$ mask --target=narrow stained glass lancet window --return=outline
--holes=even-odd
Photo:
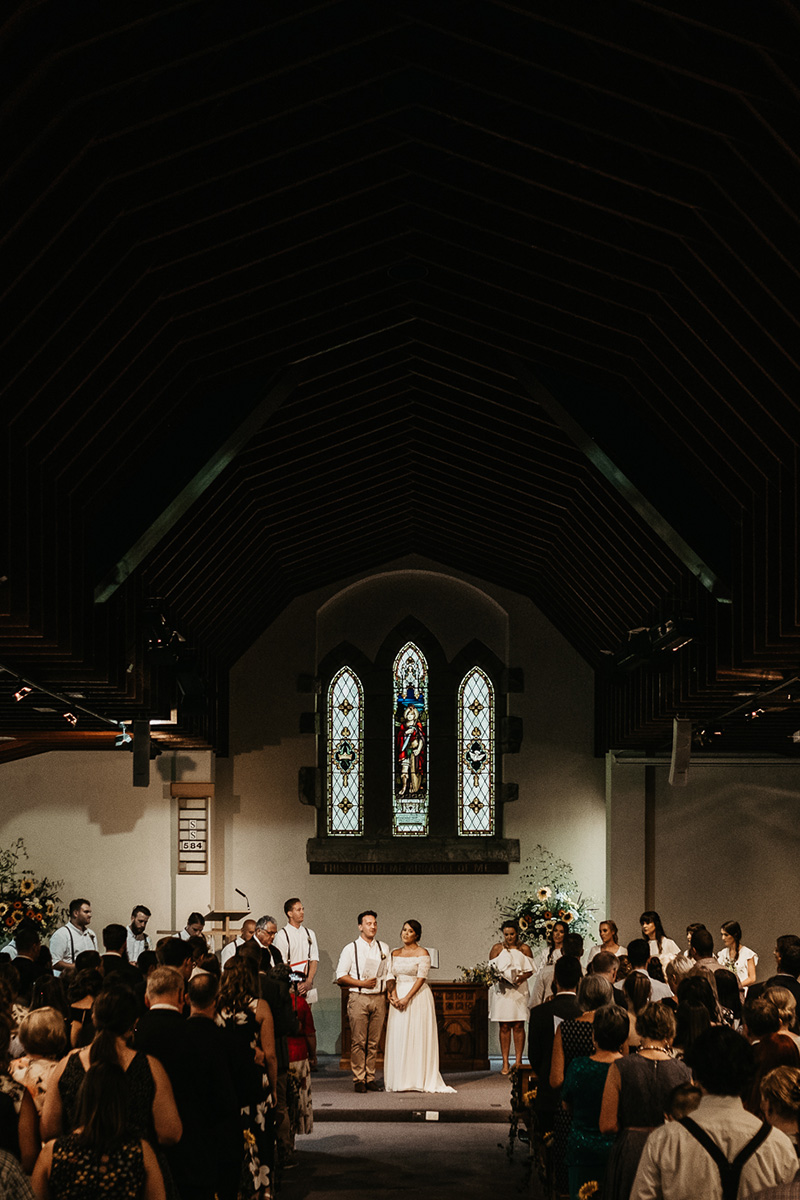
[[[398,653],[393,665],[394,693],[394,751],[393,836],[426,836],[428,832],[429,758],[428,699],[428,670],[426,660],[418,647],[409,642]]]
[[[494,789],[495,767],[494,722],[494,689],[488,677],[477,666],[465,676],[458,691],[458,735],[459,757],[458,808],[458,833],[462,836],[490,836],[494,834]]]
[[[328,749],[327,784],[328,834],[334,836],[363,836],[363,689],[357,676],[349,667],[344,667],[334,677],[328,691],[327,745]]]

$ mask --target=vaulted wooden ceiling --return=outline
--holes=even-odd
[[[690,716],[714,749],[793,753],[800,716],[791,687],[800,666],[797,590],[798,413],[798,13],[789,3],[728,3],[700,16],[637,0],[614,3],[370,2],[79,4],[31,1],[7,5],[0,19],[5,100],[2,106],[2,404],[7,507],[0,604],[0,759],[50,748],[113,744],[114,730],[95,718],[178,717],[154,734],[168,745],[227,745],[226,684],[228,668],[296,595],[413,552],[530,596],[598,673],[597,749],[668,745],[673,715]],[[692,641],[678,651],[652,651],[619,670],[637,635],[681,614],[693,618]],[[155,652],[154,611],[186,640]],[[38,685],[22,704],[11,697],[25,678]],[[66,726],[62,698],[72,700],[79,724]]]

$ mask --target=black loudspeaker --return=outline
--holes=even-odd
[[[149,720],[133,720],[133,787],[148,787],[150,780],[150,737]]]
[[[687,719],[674,718],[673,723],[673,737],[672,752],[669,776],[669,785],[674,786],[686,786],[688,779],[688,772],[691,755],[692,722]]]

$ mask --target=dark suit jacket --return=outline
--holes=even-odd
[[[556,1024],[555,1017],[563,1020],[577,1018],[581,1013],[574,993],[559,993],[551,1000],[538,1005],[531,1010],[528,1029],[528,1055],[531,1066],[537,1077],[537,1094],[535,1104],[536,1112],[545,1113],[555,1112],[558,1102],[558,1091],[550,1088],[549,1079]]]

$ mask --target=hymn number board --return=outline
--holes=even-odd
[[[185,797],[180,799],[179,816],[178,868],[180,874],[186,873],[203,874],[208,873],[208,797],[189,798]]]

